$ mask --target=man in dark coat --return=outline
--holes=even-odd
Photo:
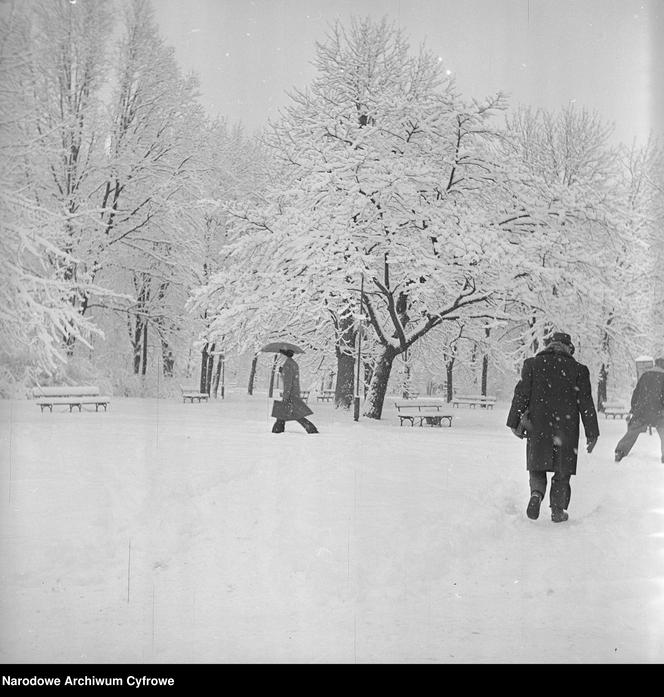
[[[286,358],[281,368],[283,387],[281,410],[273,410],[273,415],[276,419],[272,429],[272,433],[283,433],[285,429],[285,421],[294,420],[301,424],[309,434],[319,433],[314,424],[305,417],[314,413],[301,398],[300,390],[299,367],[297,363],[293,358],[293,350],[279,350]]]
[[[660,437],[661,460],[664,464],[664,358],[658,358],[655,362],[655,366],[642,374],[633,392],[631,400],[631,415],[629,419],[627,432],[615,447],[615,461],[619,461],[629,453],[638,438],[639,434],[644,432],[650,427],[655,427]]]
[[[560,332],[552,335],[546,343],[544,350],[524,362],[520,381],[516,385],[507,424],[519,438],[527,437],[527,458],[531,495],[527,509],[528,518],[537,519],[547,485],[547,472],[553,472],[550,494],[551,517],[554,522],[562,522],[568,519],[567,510],[571,496],[570,477],[576,473],[579,433],[579,415],[583,423],[588,453],[592,452],[599,435],[597,415],[592,396],[589,369],[573,359],[574,347],[568,334]]]

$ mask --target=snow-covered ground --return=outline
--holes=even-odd
[[[504,662],[660,662],[664,660],[664,465],[659,462],[658,437],[642,435],[631,456],[616,465],[611,454],[625,422],[600,419],[601,437],[593,455],[580,454],[579,473],[574,479],[569,523],[552,524],[545,506],[537,522],[525,518],[528,489],[523,444],[504,425],[507,403],[491,411],[456,408],[453,428],[400,428],[388,401],[382,422],[353,418],[329,405],[313,405],[320,435],[308,435],[295,423],[283,435],[271,435],[268,398],[233,393],[209,404],[182,404],[175,400],[114,399],[108,413],[43,413],[30,401],[0,401],[1,515],[0,662],[9,663],[429,662],[433,663]]]

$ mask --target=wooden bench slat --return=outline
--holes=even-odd
[[[622,418],[629,414],[632,408],[624,403],[608,402],[603,405],[603,407],[605,418],[608,418],[610,416],[614,419],[617,417]]]
[[[194,400],[196,400],[200,403],[201,400],[209,401],[209,394],[201,392],[196,386],[186,386],[180,385],[180,388],[184,404],[188,399],[193,404]]]
[[[478,406],[492,409],[498,399],[494,396],[476,395],[454,395],[452,402],[453,407],[459,406],[465,404],[474,408]]]
[[[427,400],[405,400],[394,402],[400,421],[400,427],[407,419],[413,427],[415,419],[419,419],[420,428],[426,422],[432,425],[438,425],[442,426],[442,420],[445,419],[451,428],[453,415],[442,412],[442,409],[448,407],[448,404],[439,401]]]

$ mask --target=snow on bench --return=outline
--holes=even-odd
[[[610,416],[614,419],[617,417],[622,418],[621,419],[630,413],[630,407],[621,402],[608,402],[603,405],[604,414],[606,419]]]
[[[334,400],[335,396],[335,389],[326,389],[318,393],[317,398],[320,401],[325,401],[325,402]]]
[[[200,390],[195,386],[186,386],[180,385],[180,388],[183,400],[183,403],[186,403],[188,399],[192,404],[196,400],[199,404],[202,400],[209,401],[209,394],[198,391]]]
[[[464,404],[474,408],[479,405],[483,408],[490,408],[492,409],[496,402],[496,396],[474,395],[454,395],[452,402],[453,407],[459,407]]]
[[[61,386],[37,387],[32,390],[33,397],[43,413],[44,408],[48,407],[51,413],[54,406],[60,405],[69,406],[70,413],[75,406],[81,411],[83,404],[95,405],[95,411],[98,411],[99,407],[103,405],[105,412],[111,400],[110,397],[100,395],[100,389],[96,386],[71,386],[63,385]]]
[[[413,427],[414,425],[414,420],[419,418],[419,425],[422,426],[425,422],[432,426],[435,425],[442,426],[442,420],[445,419],[451,428],[453,415],[444,413],[443,409],[447,408],[447,404],[440,401],[420,399],[408,399],[394,402],[398,417],[400,418],[400,427],[408,419]]]

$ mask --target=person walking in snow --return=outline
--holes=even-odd
[[[655,427],[660,438],[661,462],[664,463],[664,358],[657,358],[654,367],[644,372],[638,381],[631,398],[631,415],[628,419],[628,430],[615,447],[615,461],[618,462],[628,455],[640,434],[644,432],[650,427]]]
[[[570,477],[576,473],[579,436],[579,416],[583,423],[587,444],[587,453],[592,452],[599,436],[598,420],[592,394],[588,368],[573,358],[574,346],[568,333],[555,332],[545,342],[545,348],[524,362],[520,379],[515,389],[506,425],[520,438],[527,438],[526,458],[531,494],[526,512],[529,518],[537,519],[547,486],[547,472],[552,472],[550,495],[551,520],[556,523],[567,521],[571,492]]]
[[[283,433],[285,429],[285,421],[296,420],[310,434],[318,433],[317,427],[305,417],[314,413],[302,399],[300,389],[299,366],[293,358],[293,351],[281,349],[280,353],[286,357],[281,369],[283,388],[283,394],[280,406],[278,402],[274,403],[272,414],[276,419],[272,429],[272,433]]]

